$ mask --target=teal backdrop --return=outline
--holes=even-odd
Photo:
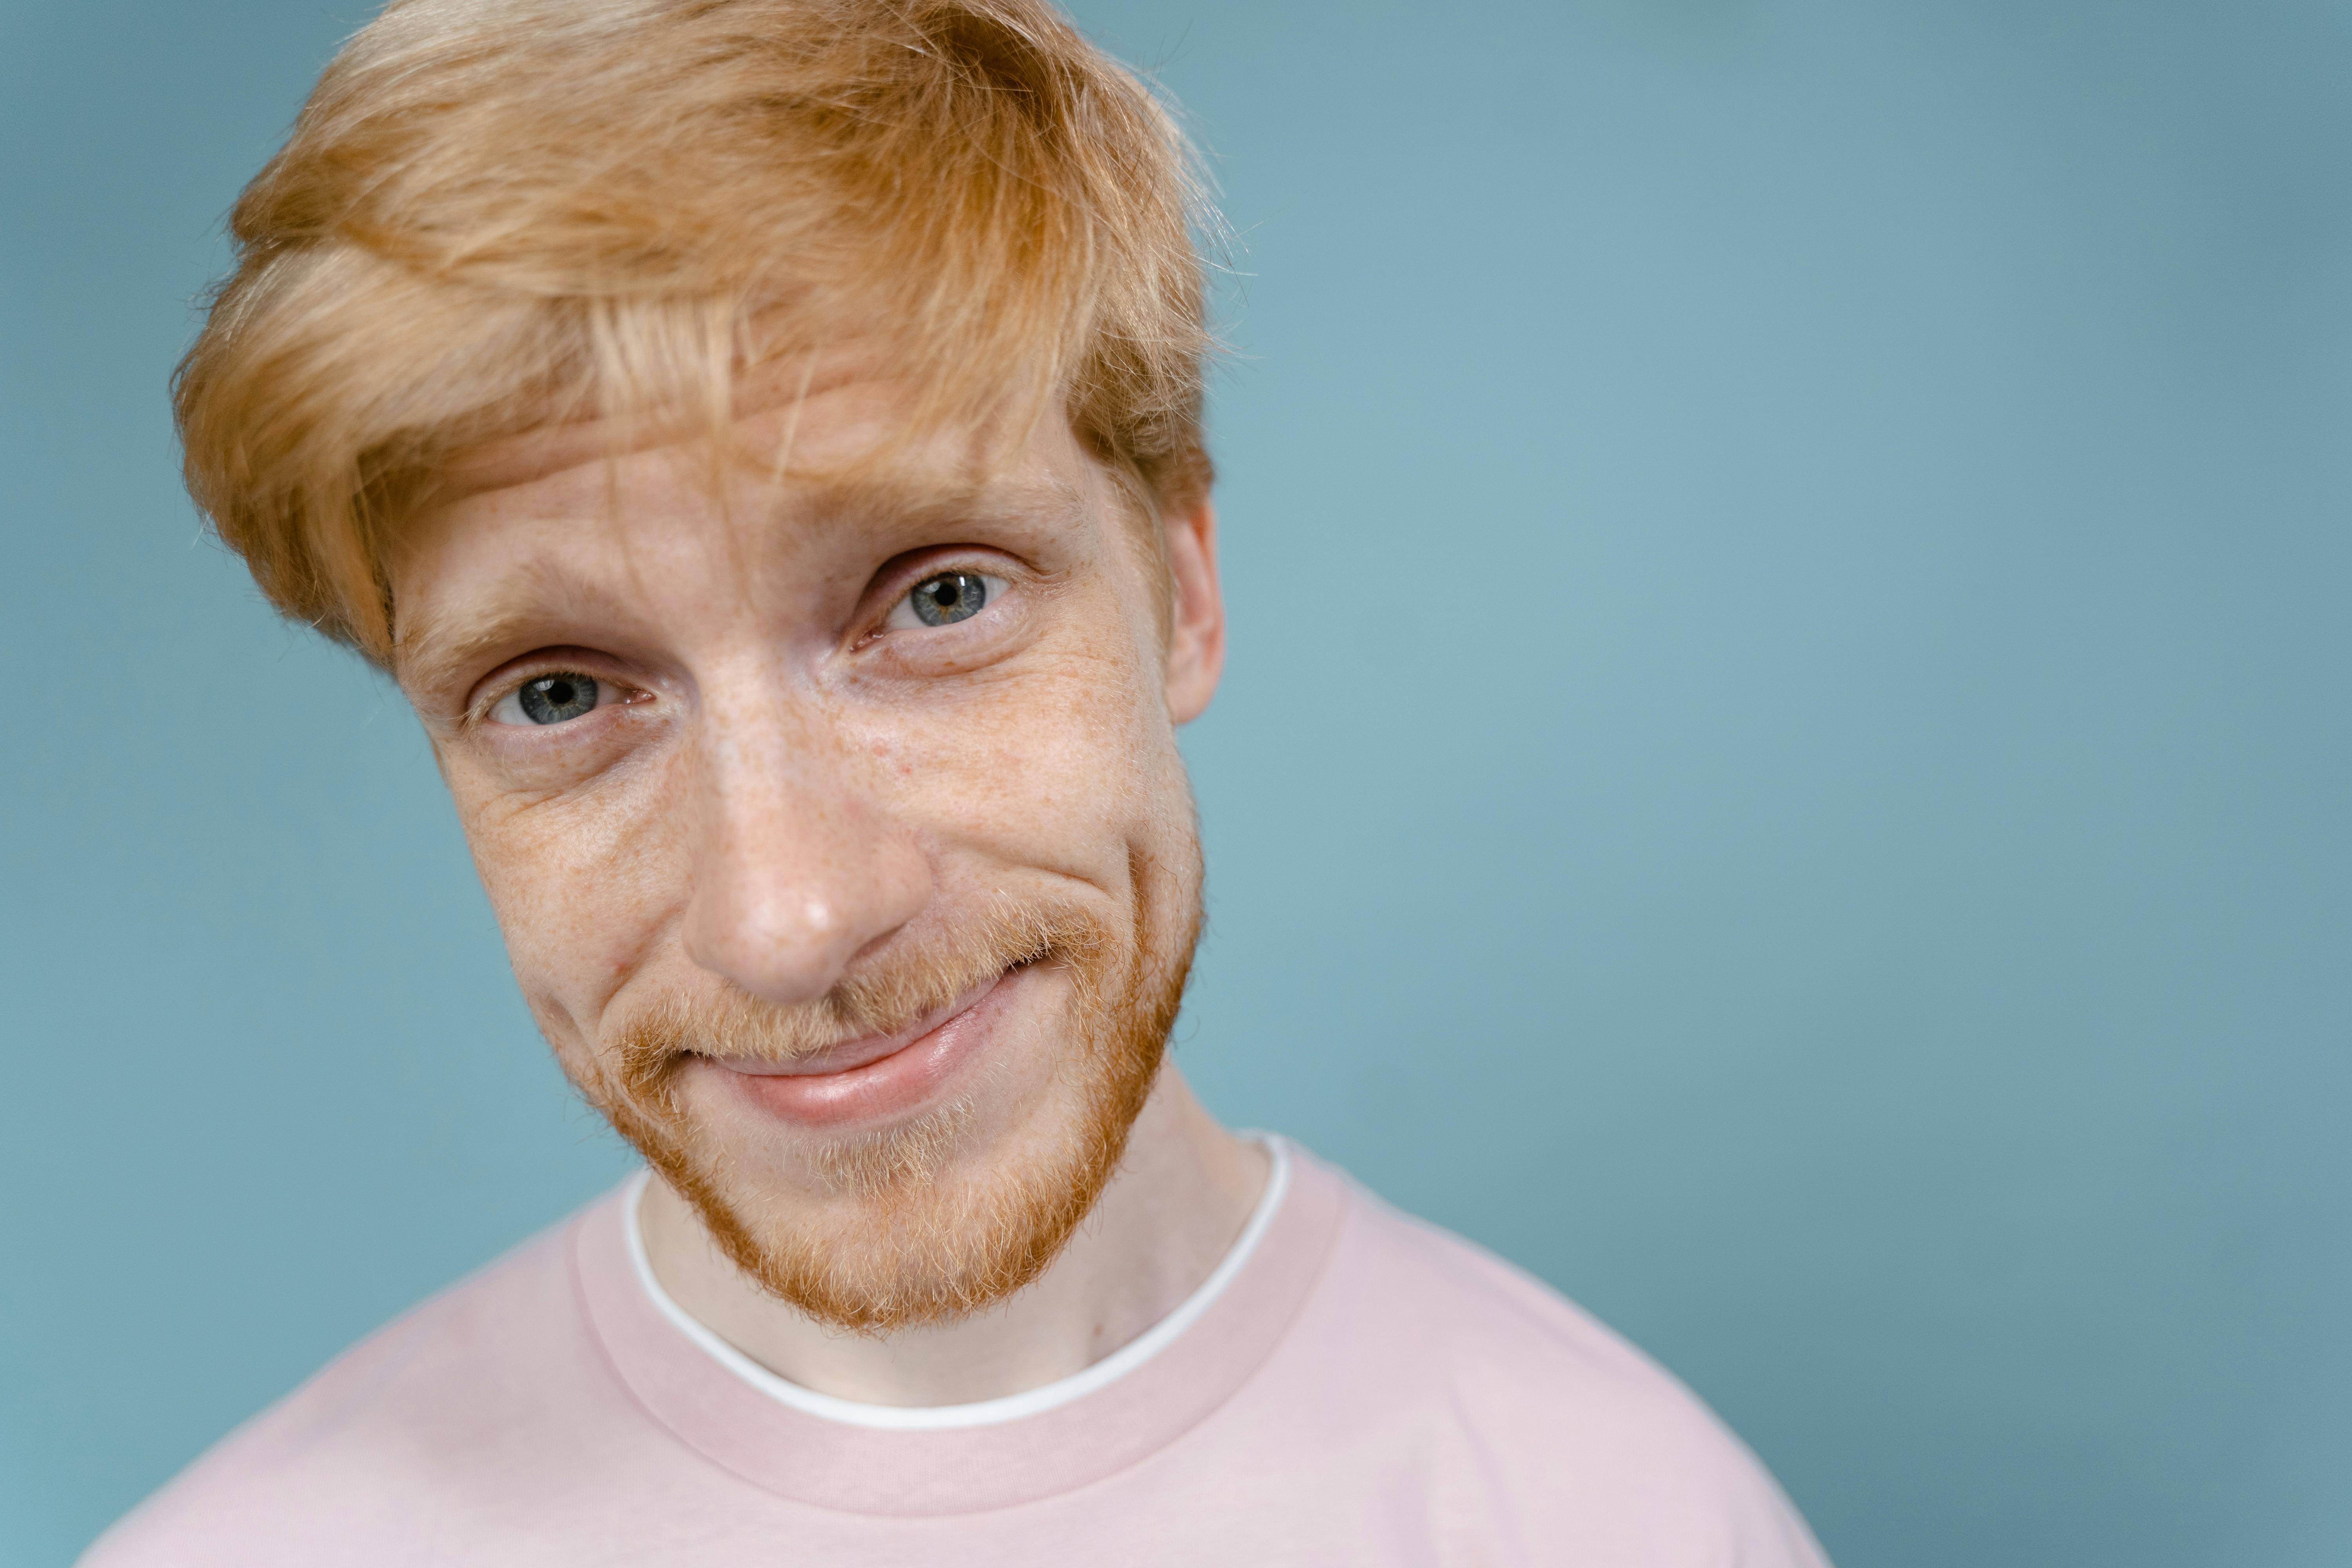
[[[1188,740],[1211,851],[1212,923],[1177,1054],[1225,1118],[1282,1129],[1575,1295],[1692,1383],[1770,1463],[1844,1568],[2337,1568],[2352,1560],[2352,6],[2336,0],[1087,0],[1081,20],[1177,95],[1213,160],[1240,241],[1222,294],[1235,353],[1213,395],[1234,632],[1228,684]],[[395,694],[355,662],[276,622],[177,490],[163,382],[224,255],[219,221],[362,8],[345,0],[5,0],[0,22],[0,1563],[56,1565],[223,1433],[363,1332],[617,1180],[625,1153],[564,1091],[518,999],[424,742]]]

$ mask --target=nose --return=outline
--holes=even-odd
[[[932,893],[929,863],[915,837],[894,821],[835,728],[784,696],[714,702],[705,710],[697,738],[698,784],[691,890],[683,926],[686,952],[697,964],[772,1003],[791,1005],[816,1000],[832,988],[858,952],[912,921]]]

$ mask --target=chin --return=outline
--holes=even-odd
[[[761,1086],[706,1059],[682,1062],[667,1086],[668,1105],[608,1104],[607,1114],[694,1211],[722,1252],[757,1286],[824,1323],[874,1332],[952,1320],[1001,1300],[1034,1280],[1055,1258],[1108,1183],[1157,1075],[1181,994],[1181,976],[1140,989],[1131,963],[1118,987],[1037,966],[1008,978],[950,1069],[884,1112],[815,1121],[781,1114]]]
[[[583,1089],[691,1209],[725,1256],[756,1285],[827,1324],[872,1332],[948,1320],[992,1304],[1025,1286],[1052,1262],[1108,1184],[1154,1083],[1181,1002],[1201,921],[1196,856],[1181,860],[1191,875],[1169,877],[1140,855],[1125,921],[1095,907],[1002,906],[845,983],[822,1003],[790,1011],[743,997],[653,1005],[618,1029]],[[840,1073],[809,1069],[838,1059],[851,1064]]]
[[[1062,1249],[1115,1170],[1161,1058],[1156,1047],[1146,1059],[1119,1064],[1053,1063],[1038,1093],[1006,1092],[1006,1073],[982,1070],[968,1092],[950,1095],[888,1123],[821,1131],[757,1125],[732,1105],[656,1169],[686,1198],[732,1263],[762,1289],[824,1322],[877,1332],[952,1319],[1000,1300],[1032,1281]]]

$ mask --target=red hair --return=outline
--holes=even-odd
[[[400,513],[451,459],[485,443],[562,420],[694,409],[719,423],[746,369],[842,343],[877,344],[923,389],[918,420],[1060,406],[1088,447],[1165,509],[1192,504],[1211,479],[1200,426],[1206,332],[1194,228],[1207,215],[1185,140],[1153,96],[1041,0],[401,0],[351,40],[324,73],[284,146],[241,195],[230,222],[237,257],[173,383],[189,491],[278,608],[387,664],[394,636],[386,550]]]

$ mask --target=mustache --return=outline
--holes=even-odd
[[[719,995],[677,994],[660,999],[629,1020],[619,1034],[616,1068],[630,1090],[652,1089],[686,1055],[705,1055],[787,1064],[852,1041],[899,1033],[946,1009],[1013,969],[1038,963],[1064,966],[1080,984],[1079,1005],[1091,1004],[1097,958],[1108,939],[1097,920],[1075,909],[1034,905],[996,907],[841,979],[824,996],[804,1004],[779,1005],[731,987]]]

